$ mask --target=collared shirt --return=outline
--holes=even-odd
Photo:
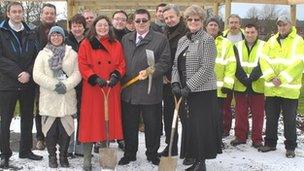
[[[136,36],[136,44],[141,40],[145,38],[145,37],[148,33],[150,31],[148,31],[145,33],[140,35],[137,31]],[[141,35],[142,38],[141,39],[139,38]]]

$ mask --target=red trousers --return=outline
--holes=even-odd
[[[223,133],[224,135],[227,134],[229,135],[230,133],[229,134],[231,127],[232,121],[232,117],[231,104],[233,96],[233,93],[228,93],[227,96],[224,101],[223,108]]]
[[[264,95],[250,95],[243,93],[235,93],[236,107],[236,112],[235,131],[235,135],[238,140],[242,141],[246,141],[247,134],[249,125],[248,118],[249,108],[252,114],[252,140],[254,143],[258,143],[262,142],[262,131],[264,119],[264,106],[265,100]]]

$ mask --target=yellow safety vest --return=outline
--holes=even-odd
[[[278,39],[279,33],[271,37],[267,42],[265,46],[263,51],[263,55],[260,61],[261,68],[263,73],[263,77],[265,80],[265,96],[274,96],[292,99],[298,99],[300,94],[301,83],[302,75],[304,67],[303,63],[304,49],[304,42],[303,38],[298,35],[296,31],[295,27],[293,27],[291,32],[280,44],[277,39]],[[281,85],[277,87],[272,83],[272,78],[277,78],[281,81]]]
[[[222,36],[218,36],[215,40],[215,44],[217,49],[217,54],[215,67],[215,71],[217,79],[217,89],[218,87],[217,93],[218,97],[227,97],[227,94],[225,94],[221,92],[221,88],[224,87],[231,89],[233,89],[234,81],[234,77],[236,69],[236,62],[234,53],[233,49],[233,45],[231,41],[226,38]]]
[[[244,40],[235,44],[236,47],[238,51],[240,63],[241,66],[247,75],[247,77],[249,77],[252,71],[258,64],[259,60],[262,55],[263,48],[265,44],[265,42],[261,40],[257,40],[256,44],[253,46],[251,51],[249,55],[248,52],[245,42],[245,40]],[[259,93],[264,93],[264,79],[260,78],[257,80],[252,82],[252,88],[254,92]],[[235,79],[235,83],[234,90],[241,92],[243,92],[245,91],[247,87],[242,84],[236,77]]]

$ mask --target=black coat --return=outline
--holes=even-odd
[[[142,70],[146,69],[148,66],[146,54],[146,49],[152,50],[154,52],[155,60],[155,71],[153,77],[152,85],[150,94],[147,94],[148,84],[148,79],[138,82],[122,90],[122,100],[134,104],[139,104],[148,105],[160,103],[162,100],[162,94],[163,78],[164,74],[168,71],[171,65],[170,56],[170,52],[169,43],[167,39],[163,34],[150,30],[149,32],[137,47],[135,43],[136,41],[136,32],[129,33],[122,38],[122,43],[124,50],[125,57],[127,69],[126,73],[122,80],[123,84],[134,77]]]
[[[27,84],[23,84],[18,81],[18,76],[22,71],[28,72],[31,76],[34,62],[37,54],[37,47],[35,39],[35,36],[28,26],[23,22],[24,29],[21,34],[21,43],[17,37],[18,37],[14,31],[10,27],[7,19],[0,24],[0,90],[21,90],[27,88],[33,88],[34,84],[32,78]]]
[[[174,61],[175,57],[175,54],[177,49],[177,45],[180,38],[184,36],[186,34],[187,30],[186,26],[182,20],[175,26],[170,28],[171,27],[166,27],[165,35],[166,35],[169,41],[170,48],[171,54],[171,60],[172,66]],[[171,76],[172,68],[173,67],[171,66],[169,71],[166,74],[167,79],[170,80],[171,80]]]

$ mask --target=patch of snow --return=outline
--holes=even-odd
[[[296,157],[290,159],[285,157],[285,153],[283,131],[283,126],[281,121],[280,121],[278,133],[279,139],[276,151],[265,153],[258,152],[255,148],[251,147],[251,142],[249,139],[246,144],[240,145],[236,147],[233,147],[228,143],[235,138],[231,135],[223,140],[227,147],[223,150],[223,154],[219,154],[216,159],[208,160],[206,162],[207,170],[211,171],[284,171],[288,170],[295,171],[304,171],[304,133],[298,130],[298,146],[296,149]],[[22,166],[24,171],[43,171],[47,170],[68,171],[75,171],[82,170],[83,157],[69,158],[70,168],[64,168],[52,169],[48,167],[48,154],[46,150],[40,151],[35,150],[34,153],[41,155],[44,157],[42,161],[32,161],[25,159],[19,159],[18,155],[15,151],[9,162],[18,166]],[[145,154],[145,139],[143,133],[139,133],[139,146],[137,156],[137,161],[133,162],[125,166],[117,166],[116,171],[157,171],[158,167],[147,161]],[[14,118],[11,125],[11,132],[20,132],[20,118]],[[98,154],[93,154],[92,162],[94,169],[92,169],[98,171],[101,170],[99,164],[99,158]],[[185,170],[188,166],[182,165],[182,160],[178,159],[177,171]],[[161,144],[160,151],[165,148],[165,136],[161,136]],[[117,150],[118,160],[122,157],[123,153],[121,150]],[[111,143],[111,147],[117,147],[117,143]],[[33,132],[35,132],[35,128],[33,125]],[[180,125],[179,131],[180,133],[181,126]],[[231,131],[232,135],[233,131]]]

